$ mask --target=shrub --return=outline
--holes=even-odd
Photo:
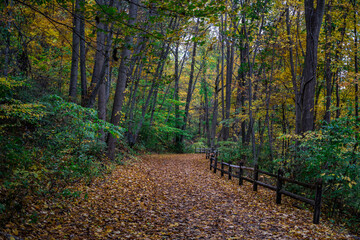
[[[76,104],[67,102],[54,94],[43,98],[38,102],[25,103],[17,99],[9,97],[3,103],[0,108],[0,160],[0,178],[0,209],[1,213],[0,222],[6,221],[22,212],[23,207],[29,203],[30,199],[35,197],[68,196],[66,188],[73,183],[79,181],[91,182],[95,177],[100,176],[108,170],[105,153],[106,144],[100,140],[100,135],[106,133],[112,134],[118,138],[122,137],[123,132],[121,128],[98,119],[96,111],[82,107]]]
[[[279,162],[291,171],[291,175],[296,177],[300,181],[312,183],[318,179],[322,179],[324,188],[323,196],[325,205],[327,205],[328,215],[332,216],[336,213],[347,213],[353,216],[358,216],[357,221],[351,221],[351,224],[359,224],[360,202],[360,154],[359,150],[360,136],[359,132],[360,126],[359,122],[353,117],[335,119],[329,124],[325,123],[321,129],[316,131],[308,132],[302,137],[297,137],[297,142],[292,149],[294,158],[283,160]]]

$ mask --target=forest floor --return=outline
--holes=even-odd
[[[258,192],[252,192],[252,185],[245,183],[242,187],[211,172],[204,154],[176,154],[172,155],[150,155],[142,156],[140,160],[118,167],[111,175],[104,179],[99,179],[89,186],[78,185],[74,188],[82,193],[74,199],[48,203],[34,204],[33,208],[39,212],[36,223],[29,223],[18,225],[11,223],[7,225],[5,231],[14,236],[19,236],[25,239],[201,239],[352,239],[347,233],[323,220],[318,225],[312,224],[312,211],[294,208],[289,200],[284,196],[284,203],[280,205],[275,205],[275,193],[259,187]]]

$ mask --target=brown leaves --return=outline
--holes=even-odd
[[[348,235],[334,230],[328,225],[324,223],[317,225],[311,223],[311,212],[294,208],[290,204],[276,205],[273,200],[274,193],[261,188],[257,193],[253,192],[250,185],[238,186],[233,182],[223,179],[209,171],[207,162],[202,155],[186,154],[182,155],[158,155],[144,156],[142,160],[131,166],[122,166],[117,169],[106,180],[98,179],[91,187],[81,186],[76,187],[82,192],[82,197],[76,202],[67,202],[64,208],[58,207],[59,203],[53,203],[40,211],[39,222],[35,224],[29,224],[17,233],[9,228],[5,230],[9,233],[28,237],[30,239],[47,238],[62,239],[66,238],[81,239],[347,239]]]

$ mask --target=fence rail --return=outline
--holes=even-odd
[[[198,148],[196,146],[194,152],[197,153],[208,153],[209,152],[210,154],[211,149],[209,148]]]
[[[269,189],[276,192],[276,203],[281,204],[282,195],[284,195],[303,202],[309,204],[314,207],[313,220],[313,224],[318,224],[320,219],[321,202],[322,194],[322,183],[319,179],[316,184],[312,184],[300,182],[296,180],[287,178],[283,176],[284,172],[280,169],[278,169],[277,174],[272,173],[259,169],[258,165],[251,167],[244,166],[242,162],[240,165],[235,165],[228,163],[222,161],[218,162],[218,152],[216,151],[210,152],[209,148],[208,151],[205,151],[207,159],[210,159],[210,170],[213,170],[215,174],[219,170],[222,178],[227,173],[229,181],[233,177],[239,179],[239,185],[243,185],[244,180],[249,182],[253,184],[253,191],[257,191],[258,185]],[[294,184],[310,189],[315,190],[315,199],[310,199],[300,195],[290,192],[285,189],[285,182]],[[259,174],[266,175],[270,177],[276,178],[276,186],[260,181],[259,180]],[[252,172],[252,178],[244,175],[244,170]],[[220,163],[220,167],[218,166]]]

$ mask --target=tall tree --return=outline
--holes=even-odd
[[[80,39],[80,69],[81,75],[80,73],[81,79],[81,105],[85,107],[85,102],[87,94],[87,89],[86,68],[86,58],[85,37],[85,19],[84,15],[85,9],[85,0],[80,0],[80,4],[81,10],[79,13],[79,17],[80,25],[79,29]]]
[[[179,68],[179,47],[180,43],[178,40],[175,44],[174,59],[174,80],[175,84],[174,89],[175,109],[175,128],[180,129],[181,127],[180,117],[179,98],[179,81],[180,77]],[[181,152],[182,149],[181,144],[181,137],[179,133],[175,133],[175,139],[174,139],[176,151]]]
[[[210,132],[211,134],[210,139],[211,137],[211,141],[210,145],[212,149],[213,148],[215,147],[215,139],[217,123],[218,113],[218,95],[219,89],[220,71],[220,60],[221,62],[220,55],[217,59],[216,72],[216,77],[214,87],[214,94],[213,113],[212,118]]]
[[[306,33],[306,52],[303,73],[301,82],[300,95],[301,120],[300,131],[302,133],[307,132],[305,131],[313,130],[314,126],[314,101],[316,82],[317,60],[317,53],[319,37],[320,30],[324,13],[325,0],[318,0],[316,3],[316,8],[314,5],[314,0],[305,0],[305,11]]]
[[[130,47],[133,41],[133,36],[129,33],[125,38],[123,48],[122,46],[121,60],[118,72],[119,72],[117,81],[116,86],[113,107],[110,122],[117,126],[120,124],[121,113],[126,85],[127,79],[127,72],[129,59],[131,52]],[[139,0],[133,0],[129,2],[129,10],[128,21],[127,25],[131,27],[135,25],[137,16],[138,6]],[[113,160],[115,156],[115,138],[110,134],[107,141],[108,147],[108,157]]]
[[[233,40],[228,37],[230,36],[226,37],[226,47],[227,51],[226,66],[226,105],[225,110],[226,108],[225,114],[225,118],[227,121],[224,125],[223,130],[223,140],[226,141],[229,137],[229,125],[228,120],[230,119],[231,102],[232,86],[233,67],[234,57],[234,47]],[[236,29],[233,26],[233,21],[230,25],[230,29]]]
[[[325,29],[325,35],[326,33],[325,40],[325,67],[324,71],[326,86],[326,97],[325,102],[326,100],[325,111],[324,120],[328,123],[330,123],[331,117],[330,106],[331,106],[332,84],[332,78],[331,59],[332,61],[331,54],[331,47],[332,43],[331,39],[332,33],[332,19],[331,15],[332,1],[330,0],[326,5]]]
[[[196,60],[197,44],[198,44],[196,39],[195,38],[193,45],[192,53],[191,64],[190,70],[188,87],[186,101],[184,117],[182,125],[182,130],[185,131],[189,115],[190,104],[191,102],[193,91],[193,87],[195,64]],[[195,27],[195,35],[197,35],[198,31],[199,19]],[[181,143],[183,143],[184,139],[184,135],[182,135],[181,138]]]
[[[80,34],[80,19],[79,15],[80,9],[80,0],[76,0],[73,7],[73,30],[72,51],[71,72],[69,88],[69,99],[74,102],[76,101],[77,93],[77,82],[78,74],[79,56]]]
[[[355,0],[353,0],[353,8],[354,14],[353,12],[354,22],[354,51],[355,57],[354,55],[355,75],[355,80],[354,78],[355,84],[355,100],[354,98],[355,104],[355,116],[358,122],[360,120],[359,117],[359,104],[358,78],[359,69],[358,62],[358,43],[357,24],[357,1]]]

